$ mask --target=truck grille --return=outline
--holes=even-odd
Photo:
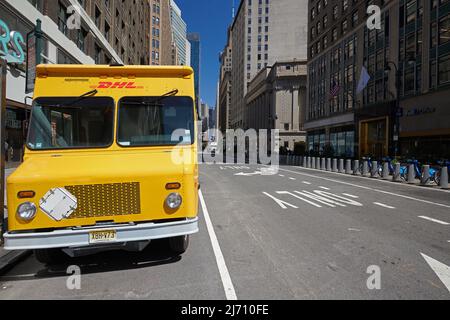
[[[140,199],[140,184],[135,182],[133,183],[124,183],[104,184],[88,185],[68,186],[64,187],[77,198],[78,204],[77,210],[70,216],[70,219],[88,218],[97,217],[141,214]]]

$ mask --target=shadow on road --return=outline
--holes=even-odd
[[[112,251],[76,258],[67,257],[63,263],[58,265],[50,265],[46,266],[37,262],[33,256],[29,259],[33,259],[35,270],[28,270],[24,272],[19,272],[14,270],[8,275],[0,276],[0,281],[18,281],[59,277],[68,277],[67,271],[69,266],[79,266],[83,275],[90,274],[145,268],[175,263],[181,261],[182,257],[170,251],[167,241],[163,240],[153,241],[143,252]],[[36,274],[29,274],[34,271]]]

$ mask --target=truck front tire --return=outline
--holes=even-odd
[[[68,256],[64,254],[61,249],[42,249],[38,250],[34,250],[34,253],[37,260],[41,263],[46,265],[50,265],[59,264],[67,260]]]
[[[177,254],[181,254],[185,253],[188,248],[190,240],[190,235],[185,235],[187,236],[182,236],[171,238],[169,240],[169,244],[171,251]]]

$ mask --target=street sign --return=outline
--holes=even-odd
[[[4,188],[5,184],[5,124],[6,102],[6,76],[7,68],[6,61],[0,58],[0,151],[1,149],[0,156],[0,242],[2,242],[3,232],[5,230],[4,221],[4,196],[5,192]]]
[[[25,89],[26,94],[30,93],[30,92],[34,91],[34,84],[36,73],[36,37],[34,31],[31,31],[27,36],[27,61],[26,84],[26,91]]]
[[[27,56],[26,79],[26,84],[25,93],[28,94],[34,91],[35,80],[36,76],[36,66],[41,63],[42,45],[42,38],[41,21],[38,19],[36,22],[36,27],[31,32],[27,34]]]

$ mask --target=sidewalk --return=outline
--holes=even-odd
[[[27,256],[32,252],[29,251],[10,251],[4,250],[2,245],[0,242],[0,275],[9,268]],[[8,163],[5,170],[5,179],[14,172],[19,164]],[[5,188],[5,206],[7,205],[6,194],[6,185]],[[5,216],[7,216],[7,211],[5,207]]]

